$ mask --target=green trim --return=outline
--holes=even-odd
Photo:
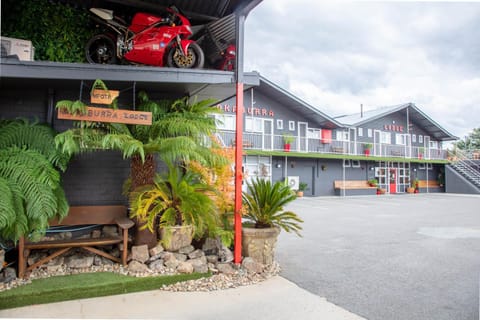
[[[355,160],[382,161],[399,162],[422,163],[443,164],[447,164],[450,162],[447,160],[435,159],[421,159],[411,158],[389,157],[383,157],[369,156],[341,154],[315,153],[293,152],[272,151],[254,150],[244,150],[245,155],[272,156],[284,156],[300,158],[327,159],[346,159]]]

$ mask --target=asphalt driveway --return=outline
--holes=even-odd
[[[337,197],[300,198],[287,208],[296,212],[305,220],[303,238],[282,232],[279,239],[276,258],[282,266],[282,275],[301,287],[361,316],[374,320],[401,319],[470,320],[479,318],[480,230],[480,196],[441,194],[407,194],[391,196]]]

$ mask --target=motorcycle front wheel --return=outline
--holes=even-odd
[[[102,34],[93,37],[87,42],[85,50],[86,58],[89,63],[94,64],[114,64],[117,62],[116,55],[116,49],[114,41],[109,36]]]
[[[204,64],[204,54],[202,50],[198,44],[193,42],[189,45],[187,55],[182,55],[181,51],[178,47],[174,46],[169,50],[167,61],[167,67],[184,68],[202,68]]]

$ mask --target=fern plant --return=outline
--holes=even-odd
[[[34,239],[42,235],[48,226],[48,221],[53,218],[63,218],[68,212],[68,203],[61,185],[60,175],[57,168],[65,170],[68,158],[60,154],[55,150],[53,142],[55,132],[46,126],[24,120],[16,120],[10,121],[3,120],[0,125],[0,237],[6,240],[17,241],[19,237],[29,235]]]

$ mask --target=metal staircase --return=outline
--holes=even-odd
[[[457,156],[456,158],[450,165],[453,169],[478,188],[480,189],[480,161],[474,162],[469,155],[457,150],[456,154]]]

